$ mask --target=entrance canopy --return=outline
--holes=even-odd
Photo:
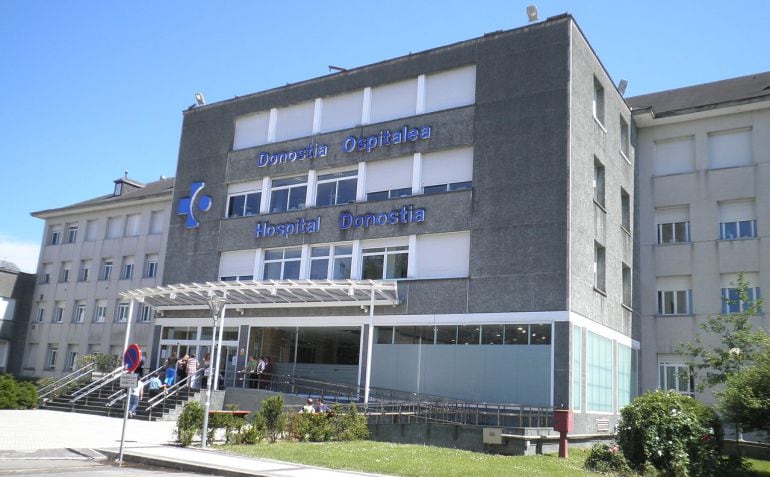
[[[129,290],[118,293],[121,297],[142,302],[153,307],[157,310],[174,310],[209,309],[209,299],[216,296],[225,298],[227,308],[340,307],[345,306],[398,305],[397,281],[352,280],[266,280],[264,281],[224,281],[170,285]]]

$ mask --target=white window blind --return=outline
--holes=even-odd
[[[738,273],[730,274],[721,274],[720,279],[721,288],[737,288],[738,284]],[[759,274],[755,272],[743,272],[743,279],[747,284],[749,288],[756,287],[760,287],[759,278]]]
[[[165,223],[165,214],[163,210],[159,211],[154,211],[151,213],[150,224],[150,234],[161,234]]]
[[[657,288],[659,291],[670,290],[687,290],[692,289],[692,280],[691,276],[669,276],[667,277],[657,277],[656,281],[657,283]]]
[[[416,274],[418,279],[431,278],[444,278],[465,277],[469,276],[469,264],[470,232],[465,232],[454,233],[421,235],[417,237]]]
[[[280,141],[302,137],[312,135],[312,130],[315,104],[315,100],[286,107],[279,108],[277,113],[276,134],[276,141]]]
[[[689,207],[686,206],[682,207],[674,207],[660,208],[656,209],[656,219],[658,224],[667,223],[685,222],[689,221]]]
[[[107,234],[106,238],[110,239],[119,238],[121,235],[121,229],[122,224],[121,217],[108,217]]]
[[[223,252],[220,258],[219,277],[238,276],[245,276],[254,275],[254,270],[256,255],[256,250],[241,250],[237,251]]]
[[[468,147],[426,154],[422,156],[422,185],[425,186],[471,181],[473,173],[473,149]]]
[[[257,146],[267,143],[267,138],[270,112],[268,110],[245,116],[243,116],[236,119],[233,149],[236,150]]]
[[[695,157],[694,136],[675,138],[655,142],[655,175],[663,175],[680,173],[693,171],[695,166]]]
[[[426,112],[436,111],[473,104],[475,100],[476,66],[474,65],[464,67],[429,75],[426,78]]]
[[[85,241],[96,241],[98,234],[98,227],[97,220],[88,220],[86,224],[86,228]]]
[[[228,194],[237,194],[247,192],[257,191],[261,191],[262,185],[262,180],[258,180],[254,181],[245,182],[230,184],[228,187]]]
[[[709,151],[709,168],[717,168],[730,167],[751,164],[752,160],[751,149],[751,129],[741,129],[729,131],[710,133],[708,137]]]
[[[371,109],[370,122],[374,123],[402,117],[412,116],[416,114],[417,94],[417,78],[372,88]]]
[[[371,162],[367,162],[366,183],[366,193],[410,187],[412,184],[412,172],[413,156],[406,156],[400,158]]]
[[[350,93],[324,98],[322,109],[320,131],[325,132],[339,130],[349,128],[361,124],[363,101],[363,90],[359,90]]]
[[[720,223],[753,220],[755,219],[754,202],[753,200],[744,200],[740,201],[719,202],[719,213]]]
[[[126,225],[125,236],[135,236],[139,235],[140,221],[140,215],[138,214],[127,215],[126,221]]]

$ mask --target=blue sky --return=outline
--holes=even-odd
[[[194,93],[201,90],[209,103],[328,74],[328,64],[351,68],[527,24],[525,1],[368,2],[340,1],[203,1],[181,0],[113,2],[90,0],[71,1],[7,0],[0,3],[0,164],[0,258],[17,263],[25,271],[34,272],[44,222],[29,215],[33,211],[63,206],[112,192],[112,182],[127,170],[132,178],[146,182],[175,174],[183,109],[194,103]],[[629,81],[627,96],[674,88],[770,70],[766,30],[770,17],[770,2],[762,0],[725,2],[710,1],[554,1],[536,1],[541,18],[571,12],[616,83],[623,77]]]

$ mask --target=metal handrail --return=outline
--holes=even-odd
[[[48,396],[61,389],[66,387],[72,383],[79,380],[86,375],[92,372],[94,367],[96,366],[96,363],[91,362],[67,375],[60,378],[52,383],[42,387],[38,391],[38,399],[44,402],[47,401]]]
[[[74,403],[77,401],[108,384],[119,377],[123,373],[124,367],[120,366],[98,380],[93,382],[77,391],[69,402]]]
[[[126,394],[122,388],[114,392],[114,393],[107,397],[108,403],[107,401],[106,407],[110,407],[116,402],[124,399]],[[161,366],[150,373],[143,376],[138,382],[145,383],[152,377],[159,374],[161,370],[165,369],[165,366]]]
[[[206,369],[207,368],[200,368],[192,375],[187,376],[170,387],[164,390],[164,392],[160,393],[156,396],[148,400],[146,409],[149,411],[153,409],[160,404],[164,403],[169,398],[176,395],[181,391],[185,389],[190,389],[189,385],[192,381],[192,378],[197,376],[202,377]]]

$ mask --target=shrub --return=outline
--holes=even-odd
[[[17,382],[17,408],[24,409],[32,409],[37,407],[38,399],[37,388],[31,383],[27,381]]]
[[[596,472],[624,476],[629,476],[634,474],[620,449],[618,445],[609,446],[603,443],[597,443],[592,448],[584,464],[585,469]]]
[[[367,424],[366,416],[362,414],[358,413],[357,409],[354,403],[350,403],[348,407],[347,413],[342,412],[342,406],[336,404],[333,408],[333,415],[332,424],[335,430],[334,435],[336,440],[344,441],[359,440],[364,440],[369,439],[370,433]]]
[[[10,375],[0,374],[0,409],[16,409],[18,400],[18,387],[14,378]]]
[[[263,415],[259,413],[251,413],[246,418],[247,425],[246,425],[237,431],[233,438],[233,443],[238,444],[255,444],[262,441],[265,438],[267,430]]]
[[[102,372],[110,372],[120,365],[119,359],[117,357],[110,355],[98,353],[86,354],[79,358],[77,366],[79,368],[91,363],[96,363],[96,370]]]
[[[177,421],[177,426],[175,431],[177,438],[177,442],[184,446],[189,446],[192,442],[194,436],[201,431],[204,415],[204,410],[200,403],[196,401],[191,401],[186,404]]]
[[[721,443],[723,435],[722,427],[714,411],[694,399],[672,391],[657,391],[646,393],[636,399],[621,411],[621,420],[618,424],[618,441],[626,459],[632,467],[642,472],[648,464],[665,473],[684,476],[713,475],[714,470],[723,464],[720,454]]]
[[[283,432],[286,425],[287,417],[284,408],[284,402],[282,396],[278,395],[266,399],[262,401],[259,412],[264,420],[267,432],[267,436],[270,442],[276,442]]]
[[[335,430],[328,415],[323,413],[312,414],[301,412],[300,413],[292,414],[290,418],[290,431],[293,437],[301,441],[322,442],[332,440],[335,434]]]

